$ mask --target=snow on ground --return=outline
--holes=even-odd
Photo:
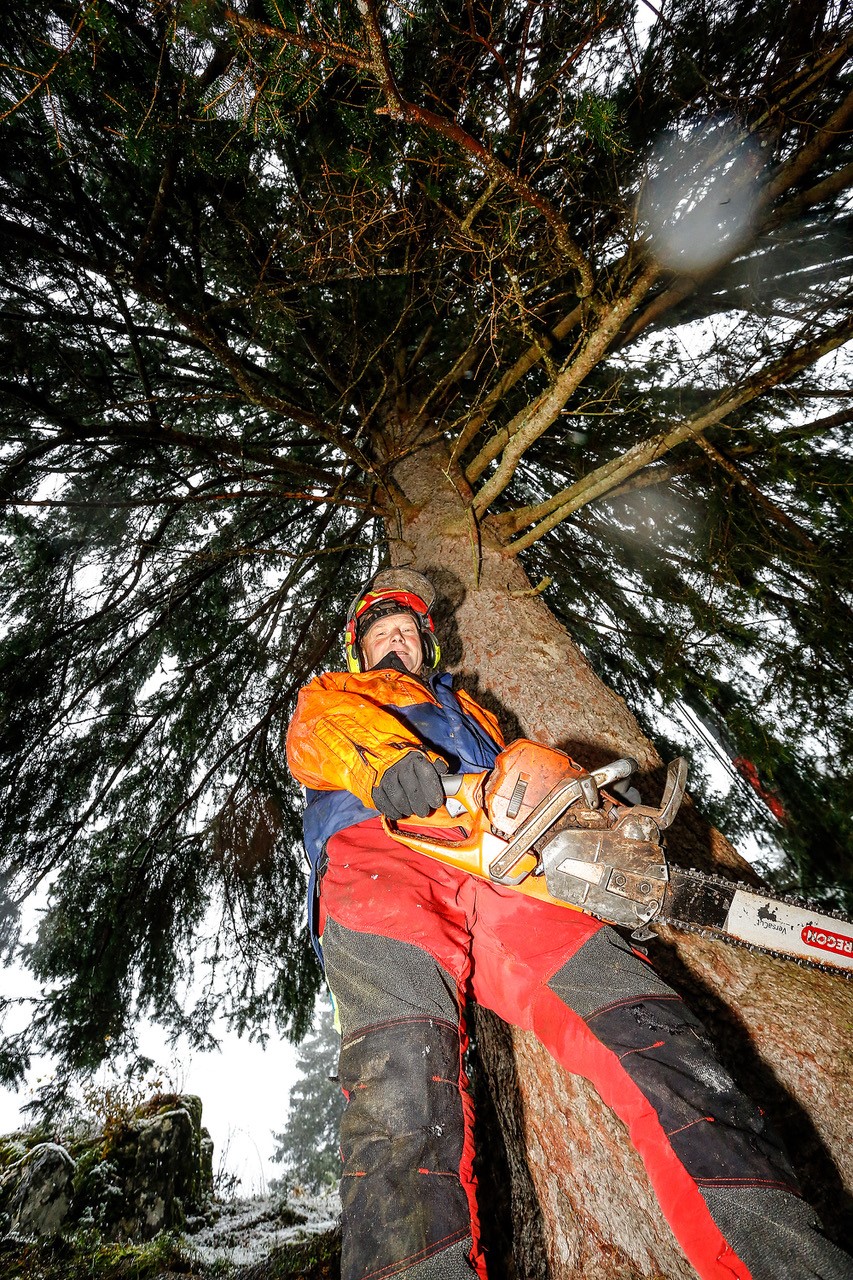
[[[261,1261],[274,1249],[286,1243],[295,1243],[314,1235],[326,1233],[336,1227],[340,1213],[340,1202],[337,1192],[313,1193],[294,1188],[285,1196],[271,1195],[214,1202],[215,1221],[184,1240],[186,1250],[207,1265],[222,1260],[238,1266],[252,1265]]]

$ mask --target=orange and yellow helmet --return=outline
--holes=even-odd
[[[364,661],[360,641],[370,625],[380,617],[389,614],[403,612],[411,614],[418,623],[423,652],[424,665],[427,670],[434,670],[440,661],[440,648],[434,633],[434,624],[430,611],[436,595],[429,579],[414,570],[400,569],[379,570],[352,602],[348,611],[345,638],[347,669],[355,673],[364,671]]]

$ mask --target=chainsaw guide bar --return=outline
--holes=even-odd
[[[797,900],[764,894],[759,889],[694,870],[686,870],[668,865],[660,832],[672,822],[683,794],[686,770],[683,762],[672,762],[661,810],[636,806],[620,816],[612,830],[568,830],[558,833],[541,850],[542,869],[551,895],[615,925],[635,928],[635,940],[644,941],[653,935],[648,926],[663,925],[696,932],[759,952],[792,959],[809,966],[838,971],[853,977],[853,925]]]
[[[694,870],[670,869],[670,885],[660,914],[653,923],[700,934],[778,958],[790,959],[804,966],[841,973],[848,978],[853,977],[853,925],[842,917],[826,912],[787,896],[777,898],[754,887],[732,882]]]

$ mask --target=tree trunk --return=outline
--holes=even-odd
[[[501,1141],[489,1151],[509,1182],[509,1195],[483,1175],[485,1230],[499,1240],[501,1223],[489,1225],[490,1205],[512,1222],[514,1263],[504,1269],[526,1280],[540,1276],[560,1280],[595,1275],[614,1280],[682,1280],[695,1275],[663,1219],[627,1132],[585,1080],[565,1074],[529,1033],[511,1029],[480,1009],[474,1028]],[[439,589],[438,626],[445,661],[472,694],[499,714],[508,738],[521,735],[565,749],[590,768],[623,754],[640,761],[640,788],[651,799],[661,795],[662,763],[621,698],[604,686],[530,583],[521,567],[484,528],[480,542],[458,495],[446,476],[440,452],[423,450],[399,465],[395,477],[418,512],[413,516],[389,520],[393,560],[426,571]],[[667,932],[649,945],[650,959],[712,1031],[723,1063],[782,1133],[806,1193],[839,1243],[851,1237],[853,1161],[848,1122],[853,1087],[853,983],[693,935]],[[671,861],[756,882],[751,869],[692,806],[684,807],[668,840]]]

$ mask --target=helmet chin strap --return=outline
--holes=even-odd
[[[423,660],[417,671],[410,671],[396,652],[390,652],[373,665],[372,670],[389,669],[418,678],[423,680]]]

